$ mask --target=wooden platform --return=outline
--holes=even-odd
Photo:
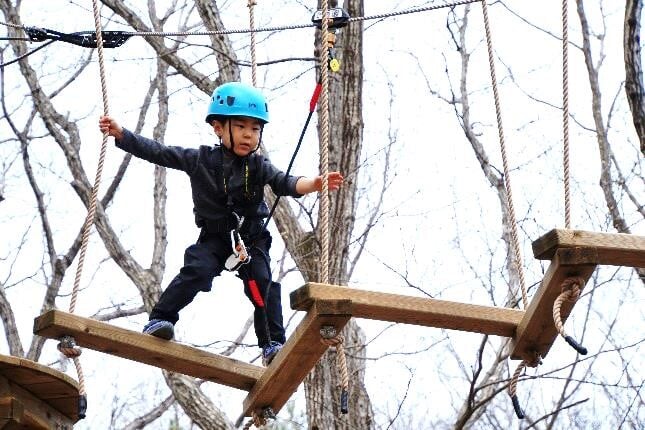
[[[528,360],[529,365],[537,365],[536,357],[546,357],[557,336],[552,314],[553,303],[561,291],[562,282],[569,277],[580,277],[586,283],[597,266],[602,264],[645,267],[645,237],[640,236],[555,229],[533,242],[535,258],[550,259],[551,263],[539,288],[526,311],[369,291],[333,285],[310,283],[291,293],[291,308],[308,312],[270,366],[266,369],[183,345],[59,311],[50,311],[35,319],[34,334],[54,338],[71,335],[80,346],[200,378],[250,392],[243,404],[243,417],[271,408],[277,414],[328,348],[321,341],[320,328],[332,325],[339,333],[351,317],[387,321],[502,336],[513,338],[511,358]],[[9,421],[5,415],[17,415],[27,406],[21,398],[0,396],[0,430]],[[561,309],[563,322],[569,316],[574,304],[565,302]]]
[[[581,277],[586,283],[595,269],[596,253],[583,249],[558,249],[555,254],[551,263],[537,291],[531,301],[524,317],[520,323],[511,345],[511,358],[526,360],[529,366],[534,367],[538,365],[538,356],[545,358],[558,335],[553,318],[553,305],[561,290],[562,282],[569,277]],[[575,303],[565,301],[561,307],[561,316],[564,324]]]
[[[265,369],[244,362],[208,352],[189,346],[118,327],[105,323],[52,309],[34,320],[34,333],[41,336],[58,339],[65,335],[73,336],[78,345],[98,351],[162,368],[168,370],[200,378],[238,389],[249,391],[256,383]]]
[[[645,267],[645,237],[627,234],[590,232],[578,230],[568,230],[554,229],[533,242],[534,256],[539,259],[550,259],[551,263],[518,328],[511,346],[511,358],[527,360],[530,366],[537,366],[537,357],[545,357],[558,336],[552,313],[554,301],[561,292],[562,282],[569,277],[581,277],[586,283],[598,265],[615,265],[633,267]],[[575,303],[564,302],[561,308],[562,322],[566,321]]]
[[[545,260],[551,260],[557,249],[584,249],[587,253],[586,258],[598,265],[614,265],[641,268],[645,268],[645,237],[630,234],[589,232],[580,230],[574,230],[554,229],[533,242],[532,246],[535,258]]]
[[[358,289],[318,283],[309,283],[291,293],[291,308],[298,310],[305,310],[313,303],[319,300],[335,300],[346,299],[351,301],[353,317],[457,330],[509,337],[514,336],[516,329],[525,314],[522,310],[468,304],[428,298],[416,297],[369,291]]]
[[[351,310],[352,304],[347,300],[320,300],[312,303],[307,313],[294,332],[289,338],[282,349],[253,388],[243,403],[243,416],[250,416],[254,412],[261,414],[265,408],[270,407],[275,414],[280,410],[296,390],[300,384],[313,368],[328,348],[321,340],[320,329],[324,326],[333,326],[339,334],[351,317]]]
[[[0,429],[19,429],[48,430],[52,429],[71,430],[74,423],[78,421],[79,390],[77,382],[67,375],[35,362],[17,357],[0,355]]]

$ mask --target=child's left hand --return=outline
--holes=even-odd
[[[344,180],[343,176],[338,172],[328,172],[328,190],[333,191],[338,190],[342,184]],[[315,178],[315,188],[318,192],[322,191],[323,179],[323,175],[319,175],[319,176]]]

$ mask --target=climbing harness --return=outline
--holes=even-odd
[[[230,232],[232,249],[232,253],[225,262],[225,268],[229,271],[237,271],[241,265],[247,264],[251,261],[251,257],[240,234],[240,230],[244,221],[244,217],[239,217],[234,211],[233,214],[236,219],[236,226]]]

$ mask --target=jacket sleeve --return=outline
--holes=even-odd
[[[166,146],[158,142],[136,134],[124,128],[123,131],[123,138],[115,141],[116,146],[138,158],[140,158],[160,166],[184,171],[189,174],[195,170],[199,156],[199,150],[192,148],[184,148],[176,146]]]
[[[303,195],[296,192],[296,184],[300,176],[287,175],[275,167],[267,158],[262,156],[262,161],[263,183],[268,184],[276,195],[284,195],[298,198]]]

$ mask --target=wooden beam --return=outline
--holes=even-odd
[[[51,310],[36,318],[34,324],[34,333],[41,336],[58,339],[65,335],[73,336],[78,345],[98,351],[203,379],[246,391],[251,390],[265,369],[244,362],[208,352],[172,341],[168,341],[94,320],[55,310]]]
[[[566,248],[587,248],[596,252],[597,259],[596,264],[603,265],[615,265],[641,268],[645,267],[645,236],[617,233],[603,233],[574,230],[555,229],[534,241],[532,245],[535,258],[545,260],[552,259],[557,249]]]
[[[329,347],[321,342],[320,329],[324,326],[333,326],[339,334],[351,317],[351,303],[347,300],[321,300],[314,302],[303,319],[243,402],[243,416],[251,416],[253,412],[260,414],[269,406],[275,414],[281,409]]]
[[[6,396],[0,397],[0,418],[7,419],[11,419],[15,421],[20,422],[24,414],[24,405],[19,401],[13,397],[5,395]]]
[[[74,422],[78,421],[79,392],[78,383],[68,375],[27,359],[11,356],[0,355],[0,377],[4,377],[10,382],[25,389],[43,402],[51,406]]]
[[[36,430],[64,429],[71,430],[77,418],[71,419],[49,404],[23,388],[2,376],[0,376],[0,417],[9,421],[4,425],[10,428]]]
[[[291,293],[291,308],[299,310],[306,309],[313,301],[347,299],[352,301],[352,317],[411,324],[510,337],[514,336],[516,328],[524,314],[522,310],[485,306],[425,298],[375,292],[339,286],[316,283],[309,283]]]
[[[533,367],[537,366],[537,356],[545,358],[558,335],[553,318],[553,304],[560,293],[563,281],[570,277],[580,277],[586,283],[596,267],[595,260],[596,253],[585,249],[561,249],[556,252],[538,290],[531,301],[522,320],[519,325],[511,346],[511,358],[525,360]],[[561,307],[562,322],[565,322],[575,303],[565,301]]]

